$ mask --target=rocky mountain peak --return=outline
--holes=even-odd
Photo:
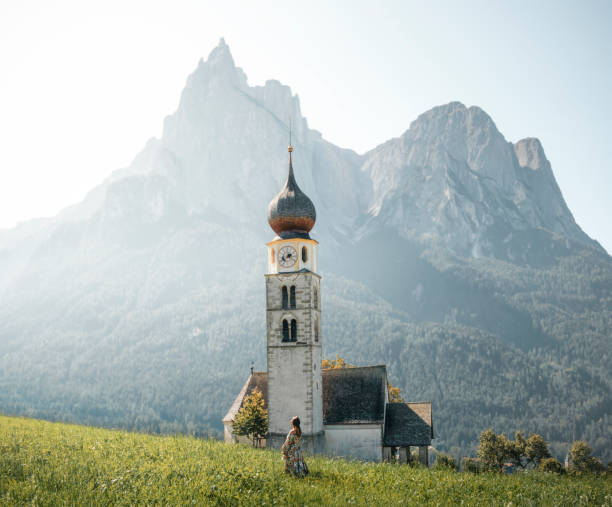
[[[414,121],[411,124],[409,130],[403,135],[415,139],[420,139],[431,140],[435,138],[454,136],[458,133],[464,135],[468,135],[473,131],[477,129],[484,130],[491,134],[498,135],[499,133],[493,121],[485,111],[476,106],[466,107],[463,103],[456,101],[443,105],[437,106],[422,114]]]
[[[235,64],[229,48],[224,39],[225,38],[221,38],[217,46],[210,52],[208,57],[206,63],[210,69],[217,69],[227,67],[235,68]],[[204,63],[201,59],[200,64]]]
[[[196,70],[189,76],[181,98],[181,105],[184,98],[192,99],[192,96],[199,97],[220,93],[227,91],[229,87],[247,88],[247,81],[245,73],[241,69],[236,66],[229,47],[222,37],[219,43],[210,53],[207,59],[200,59]],[[190,100],[187,99],[186,106],[191,104]]]
[[[514,144],[514,149],[518,162],[521,167],[529,168],[535,171],[550,168],[550,164],[546,157],[542,146],[540,142],[537,138],[525,138]]]
[[[514,167],[514,157],[504,138],[489,115],[480,108],[475,106],[467,107],[460,102],[452,102],[445,105],[435,107],[419,116],[411,125],[408,131],[402,136],[405,144],[410,145],[418,144],[424,147],[429,154],[437,153],[435,158],[430,157],[429,163],[440,169],[454,164],[458,161],[465,161],[469,169],[485,177],[490,178],[505,189],[510,190],[516,178]]]
[[[477,257],[486,256],[516,259],[515,253],[510,254],[506,245],[513,232],[539,229],[557,233],[597,247],[576,224],[564,201],[542,147],[537,139],[525,139],[514,145],[504,138],[489,115],[478,106],[467,107],[458,101],[433,108],[420,115],[400,138],[391,140],[366,154],[363,169],[371,177],[373,190],[369,211],[371,218],[368,227],[370,231],[381,227],[394,229],[406,237],[437,237],[452,251],[461,255]]]

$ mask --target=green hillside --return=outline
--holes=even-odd
[[[387,464],[367,464],[314,457],[307,458],[312,474],[301,481],[283,475],[280,453],[182,436],[155,436],[34,420],[0,416],[0,505],[123,505],[146,504],[181,505],[193,504],[238,505],[400,505],[445,505],[461,503],[465,505],[612,505],[612,483],[605,478],[587,477],[576,478],[538,473],[504,476],[493,474],[472,475]]]

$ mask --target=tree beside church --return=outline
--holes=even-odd
[[[265,437],[268,431],[268,416],[265,408],[263,396],[259,389],[254,388],[252,392],[246,396],[242,405],[233,421],[233,431],[236,436],[245,436],[251,439],[253,447],[260,447],[262,441]]]

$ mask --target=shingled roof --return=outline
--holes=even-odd
[[[378,423],[384,422],[387,387],[386,366],[381,365],[377,366],[333,369],[322,370],[323,419],[324,425],[339,424]]]
[[[384,419],[386,388],[386,369],[384,365],[376,366],[335,369],[326,369],[322,371],[323,421],[325,425],[334,424],[383,423]],[[230,409],[223,419],[223,422],[232,422],[235,416],[242,405],[245,397],[256,387],[263,393],[266,409],[268,404],[267,372],[254,372],[247,380]]]
[[[384,424],[384,446],[408,446],[429,445],[434,437],[431,402],[405,403],[387,403],[385,412],[385,404],[387,389],[386,366],[377,366],[334,369],[326,369],[322,371],[323,386],[323,421],[325,425],[344,424]],[[262,392],[266,409],[268,402],[267,372],[254,372],[247,380],[232,406],[223,419],[223,422],[232,422],[242,405],[245,397],[257,388]]]
[[[242,405],[246,396],[252,393],[255,388],[259,389],[263,395],[265,408],[267,409],[268,397],[268,393],[267,372],[253,372],[244,384],[242,389],[229,410],[222,420],[222,422],[232,422]]]
[[[386,411],[384,435],[384,446],[422,446],[431,444],[431,439],[434,438],[431,406],[431,402],[423,402],[419,403],[391,403],[387,404]]]

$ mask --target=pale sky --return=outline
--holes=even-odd
[[[485,109],[509,142],[530,136],[540,138],[565,198],[579,225],[612,253],[612,170],[612,144],[606,135],[612,130],[612,1],[517,1],[336,1],[332,2],[136,1],[54,1],[2,0],[0,7],[0,228],[35,217],[55,215],[60,209],[78,201],[113,170],[128,165],[150,136],[160,136],[164,116],[174,111],[187,76],[224,36],[238,65],[244,69],[251,85],[277,78],[300,96],[302,111],[311,125],[330,141],[361,153],[392,137],[400,136],[417,116],[431,107],[456,100]]]

